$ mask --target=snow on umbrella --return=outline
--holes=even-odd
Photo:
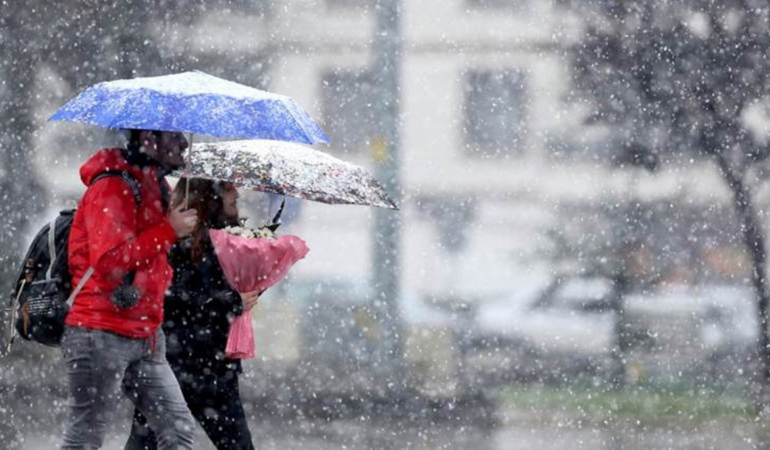
[[[318,124],[290,97],[267,92],[212,76],[199,71],[193,71],[173,75],[119,80],[99,83],[87,89],[59,109],[49,120],[79,122],[117,129],[145,129],[196,133],[219,137],[272,139],[305,143],[328,143],[328,138]]]
[[[176,172],[177,176],[190,176],[232,182],[241,188],[270,192],[310,200],[333,204],[348,204],[369,205],[394,209],[398,209],[382,187],[366,169],[305,146],[287,142],[266,140],[246,140],[195,144],[186,170]]]

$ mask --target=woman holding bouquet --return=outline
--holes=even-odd
[[[173,282],[166,296],[163,327],[167,341],[167,359],[178,380],[189,408],[217,449],[254,449],[239,393],[238,377],[241,372],[240,360],[227,358],[225,352],[230,324],[234,317],[254,307],[259,299],[258,291],[241,294],[231,288],[222,271],[209,236],[209,230],[239,225],[237,201],[239,196],[233,184],[193,178],[189,179],[181,178],[175,189],[172,202],[175,207],[183,203],[188,181],[189,185],[189,206],[197,212],[198,224],[189,237],[173,246],[169,253],[169,261],[174,270]],[[137,409],[126,450],[156,449],[156,439]]]

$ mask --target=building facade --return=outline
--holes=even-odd
[[[569,71],[565,49],[579,29],[554,0],[425,0],[401,2],[400,115],[399,171],[401,183],[400,213],[402,233],[400,271],[403,288],[422,297],[481,298],[503,296],[529,279],[552,270],[543,254],[552,244],[547,235],[564,219],[562,205],[575,204],[587,209],[632,198],[694,201],[706,204],[730,199],[717,173],[707,164],[693,164],[650,175],[635,169],[614,171],[602,160],[608,149],[581,125],[584,112],[570,101]],[[321,122],[333,141],[326,152],[373,169],[377,147],[372,140],[381,132],[374,108],[379,100],[372,71],[372,38],[377,31],[373,0],[288,0],[279,4],[246,1],[222,3],[195,21],[157,38],[167,55],[185,54],[210,73],[293,97]],[[372,269],[373,211],[369,208],[290,201],[289,219],[283,230],[306,238],[312,253],[292,274],[298,278],[368,280]],[[40,165],[57,165],[59,173],[50,178],[52,192],[61,192],[61,200],[76,198],[80,191],[76,168],[91,149],[62,156],[54,145],[44,144]],[[244,197],[256,225],[268,215],[263,199]],[[54,105],[75,94],[60,87]],[[56,84],[44,73],[41,77],[57,92]],[[48,127],[49,136],[58,134],[61,126]],[[66,124],[69,135],[74,125]]]

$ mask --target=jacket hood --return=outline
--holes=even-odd
[[[139,180],[141,176],[141,168],[130,164],[126,161],[125,149],[117,148],[108,148],[101,150],[89,158],[80,168],[80,174],[82,182],[88,187],[94,178],[98,175],[107,171],[113,171],[115,172],[126,171]]]

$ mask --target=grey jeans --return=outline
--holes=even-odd
[[[157,435],[159,449],[193,449],[194,420],[187,406],[177,381],[165,357],[165,337],[161,329],[152,340],[131,339],[99,330],[67,327],[62,340],[62,351],[66,362],[69,385],[68,396],[68,423],[62,449],[97,449],[102,446],[107,425],[112,419],[121,389],[145,416],[150,427]]]

